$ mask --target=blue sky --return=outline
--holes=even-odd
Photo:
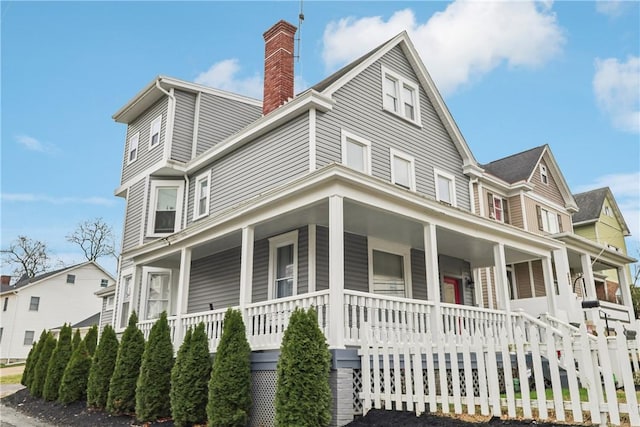
[[[578,192],[606,185],[611,186],[634,236],[629,241],[632,253],[638,254],[640,230],[640,2],[632,2],[406,2],[305,2],[301,38],[301,59],[296,64],[297,90],[310,86],[339,67],[401,31],[407,30],[476,158],[483,163],[548,142],[573,192]],[[82,261],[81,252],[63,238],[81,221],[103,216],[120,238],[125,202],[112,194],[119,183],[126,126],[113,122],[111,116],[159,73],[261,98],[264,47],[262,33],[281,18],[297,25],[300,2],[1,2],[2,143],[1,154],[1,243],[3,248],[20,234],[46,241],[56,258],[66,263]],[[102,263],[115,274],[115,260],[102,259]]]

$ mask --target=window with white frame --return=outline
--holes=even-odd
[[[34,340],[34,336],[35,332],[34,331],[26,330],[24,336],[23,345],[27,346],[32,345]]]
[[[548,176],[548,174],[546,166],[541,164],[540,167],[540,175],[542,183],[547,184],[549,183]]]
[[[30,302],[29,311],[38,311],[39,309],[39,305],[40,297],[34,296],[33,295],[30,299]]]
[[[562,219],[560,215],[541,207],[542,206],[537,205],[536,208],[537,212],[538,224],[539,229],[546,232],[553,234],[563,231],[562,224]]]
[[[489,216],[493,219],[500,222],[509,223],[508,205],[508,201],[506,199],[499,196],[491,193],[487,193],[488,197]]]
[[[209,211],[210,189],[209,190],[210,177],[210,173],[208,172],[203,174],[196,178],[195,185],[195,197],[194,216],[194,220],[208,215]]]
[[[121,292],[122,297],[121,299],[122,303],[121,304],[119,327],[124,329],[128,323],[129,311],[132,291],[133,279],[133,275],[131,274],[129,275],[123,276],[121,283]]]
[[[138,132],[129,139],[128,148],[128,164],[130,164],[136,161],[138,156],[139,133],[140,132]]]
[[[72,274],[68,274],[66,279],[66,283],[69,284],[74,284],[75,282],[76,276]]]
[[[390,150],[391,166],[391,179],[393,183],[402,187],[415,191],[415,161],[413,157],[391,148]]]
[[[168,269],[161,271],[149,271],[147,275],[146,300],[146,315],[145,319],[154,319],[159,317],[163,311],[167,311],[168,316],[171,287],[171,273]]]
[[[342,129],[341,133],[342,147],[342,163],[347,166],[358,171],[369,174],[371,173],[371,143],[367,140]]]
[[[149,149],[151,149],[159,145],[160,141],[160,133],[161,129],[162,115],[160,115],[152,122],[150,126],[150,130]]]
[[[419,92],[417,84],[382,66],[383,92],[383,108],[413,123],[420,125],[420,121],[419,100],[418,96]]]
[[[369,271],[370,291],[378,294],[403,297],[411,297],[411,291],[410,250],[408,246],[401,245],[383,241],[373,238],[368,238],[369,256]]]
[[[172,233],[180,229],[181,222],[184,185],[182,181],[152,181],[151,186],[151,193],[147,235],[152,236],[164,235]]]
[[[293,231],[282,235],[273,237],[269,239],[270,250],[269,269],[269,293],[271,298],[280,298],[297,295],[297,274],[298,230]]]
[[[100,286],[103,287],[108,287],[109,283],[108,279],[101,279]]]
[[[106,309],[111,310],[112,308],[113,310],[115,297],[113,295],[109,296],[108,296],[106,300]]]
[[[608,207],[610,206],[605,205],[603,209],[605,215],[611,217],[613,216],[610,208]]]
[[[456,204],[455,185],[455,177],[448,173],[435,169],[434,171],[436,195],[436,200],[447,203],[453,206],[457,205]]]

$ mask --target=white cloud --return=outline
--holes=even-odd
[[[41,203],[46,203],[58,205],[65,204],[81,204],[103,206],[107,207],[115,205],[115,200],[108,198],[92,196],[93,197],[60,197],[28,193],[1,193],[0,198],[5,202]]]
[[[260,76],[257,72],[252,76],[242,78],[237,76],[241,69],[238,59],[233,58],[221,61],[214,64],[206,71],[199,74],[195,79],[196,83],[258,99],[262,99],[263,84]]]
[[[619,0],[596,0],[596,11],[602,14],[606,15],[610,17],[616,17],[621,15],[623,7],[623,2]]]
[[[617,58],[595,59],[595,66],[596,70],[593,80],[593,88],[599,106],[611,119],[614,127],[627,132],[640,133],[640,56],[630,56],[626,62],[620,62]]]
[[[15,137],[16,141],[25,148],[30,151],[45,153],[51,153],[57,150],[54,144],[44,143],[33,137],[24,134],[20,134]]]
[[[516,2],[476,2],[456,1],[424,23],[417,22],[414,13],[409,9],[397,11],[386,22],[379,16],[356,19],[350,17],[329,23],[325,29],[323,40],[323,59],[328,70],[332,70],[366,52],[404,30],[408,32],[439,89],[445,93],[450,93],[460,86],[478,79],[504,62],[513,67],[522,66],[533,67],[542,65],[561,52],[565,39],[562,28],[558,25],[556,17],[550,8],[551,2],[520,1]]]

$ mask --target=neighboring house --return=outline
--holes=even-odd
[[[65,323],[76,324],[100,311],[101,304],[94,294],[99,289],[113,285],[116,280],[96,262],[86,262],[28,278],[25,276],[12,285],[3,284],[0,293],[2,312],[0,319],[0,360],[17,360],[26,358],[33,342],[38,339],[42,330],[56,328]]]
[[[537,149],[530,167],[544,164],[554,191],[548,195],[534,183],[544,177],[536,172],[510,183],[510,178],[497,176],[500,163],[482,166],[475,159],[405,31],[300,94],[293,94],[293,52],[295,28],[282,20],[265,33],[264,101],[260,101],[164,76],[157,77],[114,115],[116,121],[127,125],[121,181],[115,194],[126,199],[122,250],[114,313],[103,310],[103,318],[112,317],[116,331],[123,332],[130,314],[136,310],[145,337],[161,312],[167,310],[175,349],[189,327],[205,322],[212,352],[216,352],[225,310],[232,306],[242,311],[254,360],[254,395],[261,398],[254,406],[251,425],[272,424],[276,366],[282,334],[294,307],[315,307],[334,358],[331,382],[336,402],[333,424],[342,425],[353,418],[359,394],[349,386],[360,367],[357,350],[372,331],[381,339],[394,333],[436,331],[454,335],[466,330],[510,329],[516,317],[529,325],[539,321],[525,313],[511,313],[510,266],[525,265],[540,276],[526,287],[541,296],[544,311],[566,320],[565,302],[571,288],[568,244],[554,237],[571,231],[571,213],[578,208],[547,147]],[[503,224],[506,215],[524,220],[528,206],[548,212],[540,230]],[[479,199],[488,200],[488,190],[500,200],[514,198],[528,205],[508,206],[508,213],[492,202],[493,217]],[[491,285],[484,289],[482,275],[491,272]],[[615,260],[621,265],[631,259],[620,254]],[[537,226],[535,213],[528,218]]]
[[[98,320],[99,330],[100,334],[106,324],[113,325],[113,316],[115,304],[115,293],[116,287],[115,283],[94,293],[95,295],[100,298],[101,302],[101,309],[100,316]]]
[[[101,312],[98,312],[74,324],[71,324],[72,332],[74,335],[76,330],[79,330],[82,338],[86,335],[89,330],[94,326],[98,326],[100,320]],[[59,326],[50,330],[55,338],[59,337],[60,330],[62,329],[62,325]]]

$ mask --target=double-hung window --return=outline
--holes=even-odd
[[[153,319],[158,318],[163,311],[169,311],[169,303],[171,288],[171,275],[170,271],[151,271],[147,274],[146,313],[146,319]]]
[[[540,175],[542,183],[547,184],[549,183],[547,168],[546,166],[541,164],[540,167]]]
[[[23,343],[23,345],[28,346],[33,344],[35,333],[34,331],[26,330],[25,333]]]
[[[435,169],[434,170],[434,175],[436,195],[437,200],[454,206],[456,205],[455,182],[455,177],[451,174]]]
[[[269,294],[274,298],[280,298],[297,295],[297,263],[298,231],[296,230],[269,239],[270,249],[269,276]]]
[[[203,174],[196,178],[195,185],[195,197],[194,214],[193,219],[195,220],[205,216],[209,214],[210,180],[210,173],[208,172]]]
[[[413,157],[398,151],[390,147],[391,169],[391,177],[392,183],[410,190],[415,190],[415,161]]]
[[[491,193],[488,193],[488,197],[489,216],[493,219],[500,222],[509,223],[508,204],[507,200]]]
[[[368,174],[371,174],[371,143],[367,140],[357,136],[347,131],[343,130],[341,131],[342,149],[342,163],[347,166],[358,171]]]
[[[383,109],[399,116],[417,125],[421,125],[419,103],[419,88],[417,84],[382,66],[383,94]]]
[[[159,145],[160,145],[160,135],[162,119],[162,114],[152,121],[150,127],[149,149],[151,149]]]
[[[374,293],[385,295],[403,297],[411,297],[411,289],[410,252],[410,248],[405,246],[382,241],[374,238],[368,238],[369,254],[369,265],[370,291]]]
[[[174,232],[180,229],[182,213],[182,206],[184,187],[182,181],[152,181],[151,186],[151,191],[150,206],[147,231],[147,235],[152,236],[166,235]]]
[[[128,322],[130,304],[133,280],[133,275],[127,275],[123,277],[121,283],[121,291],[122,301],[121,305],[119,327],[124,328],[127,326]]]
[[[543,231],[553,234],[563,231],[562,223],[562,219],[560,215],[541,207],[542,206],[536,205],[538,224],[538,228]]]
[[[34,296],[33,295],[30,299],[30,302],[29,311],[38,311],[39,307],[39,305],[40,297]]]
[[[138,156],[139,133],[139,132],[129,138],[128,147],[128,151],[127,164],[130,164],[136,161]]]
[[[106,300],[106,309],[108,310],[112,310],[114,306],[114,302],[115,298],[112,294],[111,296],[108,296]]]

